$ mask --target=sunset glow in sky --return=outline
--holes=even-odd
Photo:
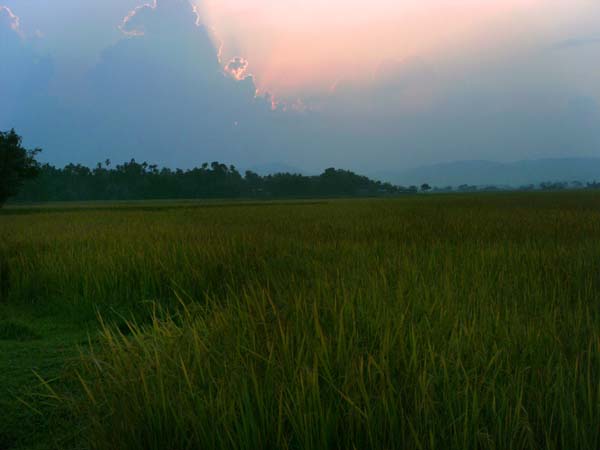
[[[279,93],[291,93],[313,87],[321,90],[331,86],[340,79],[367,80],[375,74],[380,64],[389,60],[400,61],[411,58],[444,57],[487,40],[490,47],[497,41],[508,40],[528,27],[530,33],[543,33],[543,24],[534,19],[541,9],[558,16],[548,18],[553,21],[568,20],[559,3],[553,5],[553,0],[375,0],[367,2],[355,0],[202,0],[197,4],[221,43],[225,59],[241,55],[249,61],[249,70],[255,74],[259,88]],[[571,6],[572,13],[580,13],[574,9],[575,0]]]
[[[372,0],[368,2],[356,0],[161,0],[165,2],[190,2],[199,12],[199,22],[211,28],[216,46],[221,48],[223,64],[238,56],[248,62],[248,73],[253,73],[258,89],[280,95],[301,95],[310,92],[323,93],[341,80],[366,82],[377,76],[380,65],[414,59],[450,60],[463,57],[470,52],[495,52],[499,46],[505,49],[512,41],[515,47],[522,47],[541,39],[562,39],[563,30],[569,36],[569,27],[578,27],[598,15],[598,7],[593,0]],[[10,6],[53,45],[56,52],[67,52],[70,60],[86,57],[75,53],[87,46],[87,58],[92,60],[101,46],[116,39],[120,21],[138,6],[151,3],[146,0],[105,0],[101,2],[77,2],[73,0],[54,1],[52,8],[38,0],[0,0]],[[68,48],[67,42],[73,43],[73,33],[78,35],[78,45]],[[96,19],[92,23],[85,20],[85,14]],[[61,19],[68,21],[68,28],[63,25]]]
[[[48,148],[48,158],[63,162],[116,159],[122,154],[172,165],[196,164],[199,160],[220,160],[241,164],[280,162],[309,170],[330,166],[376,170],[463,159],[511,160],[572,155],[600,155],[600,0],[155,0],[0,0],[0,49],[5,65],[0,67],[0,129],[19,128],[33,146]]]

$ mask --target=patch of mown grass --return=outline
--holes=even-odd
[[[20,339],[0,340],[0,450],[39,450],[75,448],[80,440],[78,421],[70,413],[47,396],[48,392],[40,378],[51,380],[59,379],[77,363],[78,354],[76,346],[86,342],[86,330],[68,327],[58,317],[47,320],[38,320],[27,314],[18,319],[7,319],[8,322],[27,323],[26,327],[35,334],[35,339]],[[0,310],[0,315],[4,314],[14,316],[15,311],[7,312]],[[78,438],[72,438],[74,429]]]
[[[54,341],[52,355],[75,352],[74,328],[90,332],[93,342],[81,348],[81,357],[62,367],[58,355],[52,368],[39,367],[43,379],[56,379],[48,385],[57,393],[42,401],[42,418],[61,411],[73,420],[75,443],[96,449],[271,448],[290,449],[600,449],[600,315],[598,265],[600,250],[600,196],[594,193],[415,196],[401,199],[338,201],[316,204],[214,205],[210,208],[120,208],[25,215],[6,215],[0,218],[0,252],[10,264],[2,302],[13,310],[18,324],[56,323],[58,328],[45,328],[38,341],[0,341],[0,348],[33,350]],[[19,384],[36,385],[40,381],[25,374],[35,364],[30,358],[18,365]],[[94,329],[98,315],[105,321],[98,335]]]

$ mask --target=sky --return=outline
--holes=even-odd
[[[44,160],[59,165],[74,162],[90,164],[110,158],[115,161],[135,159],[188,168],[214,159],[246,168],[280,165],[310,172],[334,165],[371,174],[441,162],[467,159],[504,161],[553,157],[600,156],[600,3],[594,0],[370,0],[160,0],[148,3],[136,0],[0,0],[0,129],[16,128],[29,146],[42,146]]]

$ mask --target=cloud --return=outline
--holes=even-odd
[[[21,32],[21,20],[7,6],[0,6],[0,53],[2,60],[0,67],[0,130],[17,126],[26,127],[30,130],[28,115],[42,115],[47,103],[48,86],[53,74],[53,65],[50,59],[40,54],[34,47],[32,41]]]
[[[79,89],[80,95],[72,98],[62,112],[62,133],[49,134],[44,146],[56,155],[56,160],[64,162],[74,159],[89,163],[109,157],[114,160],[135,158],[173,165],[191,165],[207,160],[220,160],[241,164],[268,161],[261,158],[278,148],[271,141],[274,115],[267,97],[257,97],[253,77],[245,74],[247,62],[241,57],[224,69],[220,63],[218,53],[207,29],[199,21],[195,11],[187,0],[161,0],[134,9],[120,25],[125,36],[102,53],[97,64],[86,73]]]
[[[148,3],[138,6],[132,10],[123,18],[122,22],[119,26],[119,28],[125,35],[134,36],[140,36],[144,34],[143,30],[133,28],[131,22],[135,22],[136,17],[145,10],[148,9],[153,10],[157,8],[157,0],[152,3]]]
[[[369,121],[368,117],[383,116],[385,120],[390,117],[400,118],[407,115],[416,114],[435,106],[435,101],[438,94],[440,81],[434,65],[420,58],[415,57],[402,60],[387,59],[381,62],[374,72],[369,82],[354,81],[350,78],[344,78],[343,72],[340,78],[331,88],[326,97],[317,98],[318,105],[315,109],[320,110],[329,115],[336,115]]]
[[[238,56],[230,60],[225,66],[225,71],[234,77],[235,79],[240,80],[244,79],[246,77],[246,73],[248,66],[248,62],[243,58]]]
[[[582,61],[571,54],[559,55],[548,51],[547,45],[541,43],[538,47],[527,51],[498,53],[485,59],[478,55],[443,61],[417,58],[383,62],[373,76],[372,83],[367,84],[340,79],[334,88],[325,96],[313,98],[312,102],[318,105],[318,111],[309,117],[310,124],[302,124],[306,138],[298,131],[299,148],[320,146],[322,156],[305,152],[306,159],[325,158],[330,165],[343,165],[375,173],[385,167],[398,168],[416,166],[420,164],[465,159],[513,160],[531,158],[598,155],[600,150],[600,111],[597,84],[592,75],[599,64],[594,61]],[[590,84],[575,82],[577,73],[590,78]],[[559,73],[557,68],[563,66],[566,73]],[[287,160],[289,164],[300,165],[297,161]]]
[[[169,28],[178,27],[184,24],[187,26],[192,23],[197,26],[201,25],[200,19],[197,7],[191,4],[189,0],[155,0],[151,3],[147,3],[136,7],[125,16],[119,28],[125,34],[131,36],[138,36],[143,35],[147,32],[154,33],[158,33]]]
[[[198,10],[186,0],[159,0],[136,7],[134,0],[106,0],[112,10],[96,28],[93,38],[84,33],[86,12],[100,13],[102,6],[82,6],[74,0],[56,0],[62,13],[79,4],[79,23],[69,27],[66,20],[50,29],[32,21],[45,32],[47,41],[73,46],[70,56],[88,53],[91,69],[81,74],[65,64],[58,69],[65,75],[58,90],[53,82],[50,96],[48,86],[53,74],[51,61],[36,50],[32,37],[18,35],[15,29],[29,26],[33,7],[26,13],[9,3],[22,17],[20,22],[4,9],[0,10],[0,129],[15,126],[30,140],[27,145],[44,147],[44,156],[58,164],[74,161],[91,164],[108,157],[116,161],[133,157],[173,166],[187,166],[217,159],[248,167],[278,161],[310,171],[331,165],[372,172],[382,168],[397,168],[453,159],[515,159],[578,154],[598,154],[600,147],[600,110],[596,76],[600,65],[592,56],[595,46],[579,51],[555,52],[550,44],[561,41],[567,48],[588,45],[578,40],[565,40],[575,29],[531,34],[520,32],[504,42],[482,36],[468,45],[447,46],[443,53],[414,52],[406,56],[387,51],[382,59],[378,45],[402,45],[398,39],[364,42],[364,53],[353,53],[346,62],[323,46],[325,57],[314,65],[279,41],[263,43],[266,54],[275,45],[285,65],[272,67],[286,78],[319,76],[319,68],[324,66],[337,82],[329,91],[305,89],[294,93],[287,104],[266,94],[257,97],[255,79],[248,72],[261,74],[261,63],[242,45],[230,45],[224,61]],[[597,28],[591,25],[578,29],[576,35],[593,36]],[[87,38],[105,50],[100,54],[91,51]],[[56,41],[53,34],[61,27],[65,29],[64,40]],[[97,32],[99,28],[111,28],[111,35]],[[356,77],[356,66],[369,76]]]
[[[585,37],[583,38],[573,38],[561,41],[555,44],[553,48],[557,50],[564,50],[574,48],[583,47],[600,44],[600,37]]]
[[[0,29],[5,29],[9,28],[15,32],[20,34],[20,18],[13,13],[9,7],[0,5]]]

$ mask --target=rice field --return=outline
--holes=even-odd
[[[285,450],[368,449],[600,449],[600,192],[428,195],[384,199],[257,203],[145,202],[6,208],[0,212],[0,449],[81,448],[103,450],[169,449],[281,449]]]

